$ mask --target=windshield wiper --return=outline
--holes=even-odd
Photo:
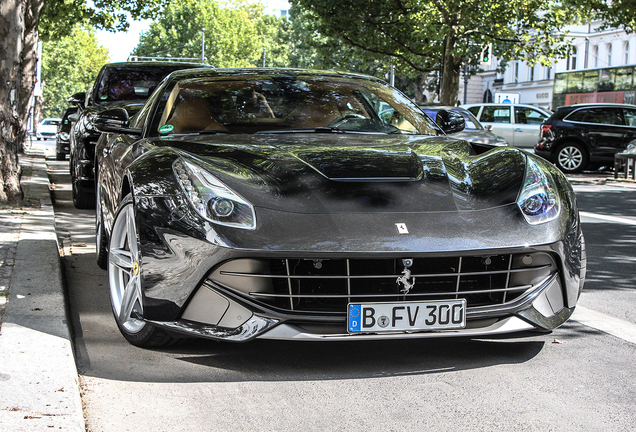
[[[371,131],[363,131],[349,130],[341,129],[333,127],[317,127],[315,128],[287,129],[279,130],[265,130],[254,132],[257,134],[283,134],[306,133],[336,133],[343,134],[352,133],[356,134],[373,133],[378,133]]]
[[[235,133],[237,132],[232,132],[225,130],[216,129],[212,130],[203,130],[196,132],[191,132],[194,134],[204,135],[211,134],[230,134]]]

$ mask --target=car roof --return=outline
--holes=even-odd
[[[104,65],[104,67],[113,68],[129,68],[134,69],[141,68],[164,67],[168,67],[180,65],[191,68],[197,67],[200,68],[213,68],[212,66],[199,63],[188,62],[168,61],[136,61],[132,62],[120,62],[108,63]]]
[[[438,109],[436,110],[443,109],[449,109],[447,110],[456,109],[464,110],[466,109],[459,106],[453,106],[438,104],[418,104],[419,107],[429,109]]]
[[[593,108],[597,107],[600,108],[632,108],[632,109],[636,108],[636,105],[627,104],[607,103],[585,103],[581,104],[578,104],[562,106],[559,107],[554,111],[559,112],[567,112],[574,111],[578,109]]]
[[[546,109],[535,105],[528,104],[514,103],[473,103],[471,104],[461,104],[460,107],[484,106],[518,106],[536,108],[543,110],[545,110]]]
[[[629,104],[611,103],[583,103],[579,104],[569,105],[572,107],[596,107],[594,106],[603,107],[623,107],[636,108],[636,105]]]
[[[309,75],[318,76],[346,77],[360,79],[365,79],[385,83],[385,81],[372,76],[357,73],[328,70],[303,69],[299,68],[273,68],[251,67],[247,68],[198,68],[177,70],[169,75],[173,79],[178,79],[182,77],[197,76],[222,77],[256,75],[272,75],[280,77],[292,77],[304,75],[305,76]]]
[[[427,111],[438,113],[437,112],[442,109],[448,110],[452,110],[458,112],[469,113],[472,117],[472,113],[465,108],[461,107],[451,106],[446,105],[428,104],[418,104],[419,107],[426,112]]]

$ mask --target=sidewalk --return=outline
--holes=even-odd
[[[636,181],[629,179],[625,179],[621,178],[615,179],[613,171],[586,171],[579,174],[571,174],[565,175],[573,186],[583,186],[587,185],[594,186],[606,186],[636,189]]]
[[[81,399],[63,288],[59,251],[55,230],[53,206],[51,202],[44,153],[36,150],[20,157],[23,173],[21,181],[27,207],[0,210],[0,430],[25,432],[59,430],[77,432],[85,431]]]

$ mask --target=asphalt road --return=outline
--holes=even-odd
[[[588,280],[580,301],[582,318],[590,318],[589,326],[572,320],[550,334],[508,340],[484,339],[426,340],[344,343],[312,343],[268,341],[234,344],[194,340],[178,346],[157,351],[140,349],[128,344],[119,334],[109,306],[106,272],[95,265],[94,211],[74,209],[71,199],[67,162],[47,160],[54,189],[57,233],[64,253],[63,260],[88,429],[92,431],[341,431],[347,430],[400,431],[451,430],[484,431],[510,430],[521,431],[626,431],[636,429],[636,342],[625,335],[636,324],[636,188],[610,187],[585,176],[575,181],[588,247]],[[615,326],[614,336],[599,330],[592,318],[601,316]]]

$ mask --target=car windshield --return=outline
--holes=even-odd
[[[158,122],[151,127],[155,134],[216,133],[278,133],[331,132],[416,134],[437,135],[437,128],[402,94],[379,82],[363,79],[349,79],[340,77],[292,76],[266,76],[244,77],[204,77],[182,80],[167,89],[158,108]]]
[[[463,116],[465,121],[465,130],[484,130],[483,126],[479,123],[479,121],[475,118],[473,114],[468,111],[460,110],[455,111],[457,112]]]
[[[43,126],[56,126],[60,124],[60,120],[58,119],[46,119],[48,120],[44,120],[42,123]]]
[[[155,67],[157,68],[132,70],[128,68],[115,68],[107,69],[103,75],[98,86],[95,100],[99,103],[128,100],[146,100],[162,79],[168,74],[178,68],[176,67]]]

